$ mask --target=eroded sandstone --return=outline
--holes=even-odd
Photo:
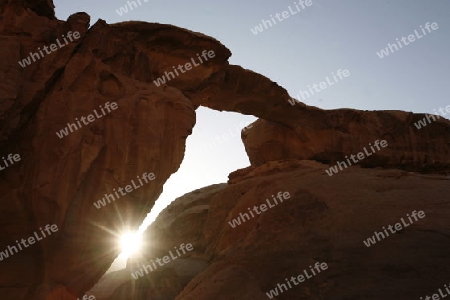
[[[356,151],[374,139],[385,138],[394,146],[373,161],[367,161],[368,165],[433,172],[447,171],[449,162],[449,121],[438,121],[415,133],[410,124],[424,115],[399,112],[365,112],[347,109],[327,111],[301,104],[290,106],[287,91],[264,76],[228,63],[231,52],[216,39],[170,25],[129,22],[110,25],[101,20],[91,27],[89,15],[77,12],[64,21],[55,19],[52,0],[1,0],[0,5],[0,50],[2,57],[0,64],[0,156],[15,152],[21,156],[20,162],[0,172],[1,217],[0,252],[16,240],[29,236],[44,224],[57,224],[59,233],[0,262],[2,299],[74,300],[92,287],[109,267],[119,251],[115,242],[120,230],[139,226],[161,192],[164,183],[179,167],[184,155],[185,142],[195,123],[195,109],[201,105],[218,110],[237,111],[259,117],[254,129],[244,134],[244,142],[253,167],[233,174],[230,181],[237,186],[224,186],[214,202],[204,194],[201,206],[183,207],[186,211],[162,216],[167,227],[149,231],[160,244],[147,249],[146,256],[159,255],[183,239],[191,238],[195,250],[185,263],[192,267],[192,259],[209,262],[207,269],[180,275],[181,264],[164,270],[164,286],[173,296],[181,292],[181,297],[226,297],[225,286],[236,285],[231,296],[248,294],[257,297],[274,282],[266,274],[282,274],[278,267],[266,265],[255,275],[261,256],[275,257],[285,267],[282,256],[311,245],[332,262],[338,259],[339,251],[326,255],[339,242],[329,237],[324,245],[301,226],[298,234],[309,233],[299,244],[286,232],[278,236],[274,232],[284,232],[291,222],[311,225],[316,236],[326,235],[326,229],[308,218],[315,218],[331,226],[337,224],[324,222],[333,200],[313,189],[296,192],[302,207],[291,207],[290,214],[267,215],[263,228],[271,227],[267,234],[245,227],[230,231],[226,226],[224,216],[238,211],[237,198],[243,204],[258,201],[273,182],[252,177],[264,175],[288,181],[283,175],[287,167],[275,161],[282,159],[310,159],[330,163],[350,152]],[[417,188],[417,194],[394,194],[402,199],[424,197],[425,187],[431,190],[430,212],[448,191],[442,185],[445,179],[433,181],[415,179],[398,188],[406,193],[408,183]],[[98,210],[93,203],[146,172],[153,172],[156,180]],[[216,57],[159,87],[152,82],[174,66],[187,62],[204,50],[214,51]],[[82,37],[22,69],[18,62],[40,47],[50,44],[69,31],[80,33]],[[118,109],[60,139],[55,133],[108,102],[117,103]],[[336,177],[341,188],[358,171],[371,181],[377,173],[355,168]],[[414,241],[431,237],[433,256],[440,255],[441,234],[427,235],[421,230],[422,237],[414,235]],[[373,206],[380,201],[372,185],[368,191],[373,194],[366,204]],[[149,284],[158,286],[159,282],[150,277],[149,283],[140,283],[141,290],[147,293]],[[133,287],[126,283],[112,296],[119,297]],[[291,164],[287,168],[300,174],[308,166]],[[226,278],[225,282],[216,286],[207,280]],[[437,222],[423,230],[437,231]],[[304,255],[298,263],[307,263],[311,258]],[[270,242],[275,242],[276,249],[270,252]],[[196,223],[188,230],[184,223]],[[335,270],[350,265],[335,265]],[[259,249],[247,248],[249,242]],[[311,208],[311,216],[303,211]]]
[[[266,293],[287,279],[302,274],[317,262],[326,262],[329,268],[325,271],[282,293],[275,299],[415,299],[436,289],[436,279],[444,280],[449,273],[450,257],[447,252],[450,225],[447,221],[450,207],[447,199],[450,189],[448,176],[420,174],[397,170],[351,168],[346,172],[330,178],[323,171],[326,165],[311,161],[290,160],[272,162],[257,167],[251,177],[227,185],[213,186],[195,191],[177,199],[164,210],[146,232],[147,241],[166,249],[175,244],[194,241],[200,251],[195,254],[208,261],[208,267],[187,284],[176,299],[267,299]],[[414,210],[425,212],[424,218],[368,247],[362,242],[388,226],[396,223]],[[263,204],[280,191],[289,191],[292,197],[277,205],[234,227],[228,223],[255,206]],[[165,285],[174,286],[182,285],[180,279],[166,277]],[[149,281],[159,279],[159,274],[151,273],[147,276]],[[135,296],[129,288],[127,296]],[[148,285],[146,292],[155,287]],[[134,299],[146,299],[137,295]],[[134,281],[129,278],[128,286]],[[111,297],[106,299],[127,299]]]

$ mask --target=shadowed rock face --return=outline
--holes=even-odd
[[[100,21],[89,28],[89,16],[84,13],[73,14],[65,21],[55,19],[52,1],[0,0],[0,78],[0,157],[18,153],[21,157],[20,162],[0,172],[1,217],[0,252],[19,240],[32,236],[41,226],[57,224],[58,232],[0,262],[0,281],[3,299],[75,299],[95,284],[117,256],[116,237],[120,230],[137,228],[160,194],[167,178],[178,169],[184,155],[185,141],[195,123],[195,109],[201,105],[219,110],[237,111],[263,118],[243,138],[254,169],[246,171],[246,178],[260,172],[258,168],[279,159],[312,159],[332,162],[350,153],[360,152],[361,148],[376,139],[385,139],[394,147],[386,149],[372,164],[387,167],[401,167],[417,170],[435,171],[449,170],[449,123],[442,121],[433,123],[418,132],[410,124],[424,116],[398,112],[364,112],[353,110],[326,111],[300,104],[291,107],[286,90],[259,74],[228,64],[231,52],[218,41],[204,35],[168,25],[128,22],[112,25]],[[214,51],[215,57],[159,87],[152,82],[176,65],[187,63],[205,50]],[[81,38],[23,68],[17,63],[70,32],[80,32]],[[208,259],[216,252],[202,236],[213,238],[226,223],[218,223],[202,231],[190,231],[198,249],[193,258]],[[98,209],[92,204],[128,184],[144,173],[154,173],[156,179]],[[55,134],[71,123],[75,123],[109,103],[117,103],[118,108],[62,138]],[[239,266],[221,272],[251,278],[247,287],[260,296],[257,282],[262,280],[246,268]],[[169,238],[154,253],[164,252],[178,241]],[[184,230],[185,225],[177,215],[171,225]],[[180,280],[175,267],[167,271],[172,281]],[[185,278],[170,291],[180,292],[188,282]],[[231,240],[218,240],[217,249],[225,249]],[[272,166],[265,169],[269,174],[277,171]],[[204,295],[211,295],[219,292],[212,290]],[[242,179],[236,172],[235,181]],[[225,213],[231,206],[218,212]],[[301,243],[293,248],[302,249]]]
[[[146,232],[147,241],[167,251],[182,243],[194,243],[194,257],[201,257],[208,261],[208,267],[189,282],[175,299],[209,300],[246,299],[268,299],[266,293],[285,282],[285,278],[297,277],[307,270],[317,262],[325,262],[329,268],[297,285],[291,282],[292,288],[280,294],[276,299],[402,299],[418,299],[444,286],[450,272],[450,256],[448,252],[450,224],[447,220],[450,209],[448,198],[450,191],[450,177],[437,175],[423,175],[396,170],[365,169],[354,167],[332,177],[324,174],[325,165],[311,161],[273,161],[254,168],[252,176],[227,185],[213,186],[198,190],[180,197],[166,208]],[[386,236],[368,247],[363,242],[387,226],[402,223],[401,217],[407,226],[397,233]],[[149,292],[156,287],[148,283],[146,290],[140,282],[140,293],[127,288],[127,297],[112,297],[107,299],[143,299],[142,290]],[[184,281],[166,274],[162,287],[184,286]],[[424,211],[425,217],[411,223],[407,218],[414,211]],[[266,211],[252,216],[247,209],[266,204]],[[280,192],[289,192],[291,197],[283,202],[272,200]],[[230,223],[242,213],[250,216],[233,228]],[[162,277],[153,271],[142,279],[152,282]],[[116,290],[116,296],[127,286],[139,284],[129,277],[128,282]],[[158,299],[174,299],[170,293],[160,293]],[[155,257],[153,247],[148,247],[148,257]],[[139,260],[128,263],[139,265]],[[267,205],[267,198],[273,207]]]
[[[0,7],[3,7],[9,4],[12,8],[17,9],[20,13],[25,10],[33,12],[39,16],[45,17],[49,19],[56,19],[54,9],[55,7],[52,0],[0,0]]]
[[[334,164],[338,161],[346,161],[352,154],[356,156],[359,152],[364,153],[364,147],[370,155],[357,163],[365,167],[375,167],[398,168],[414,171],[435,173],[439,172],[448,173],[450,169],[450,121],[443,119],[437,119],[421,129],[417,129],[415,123],[425,118],[425,114],[416,114],[397,111],[385,111],[367,112],[345,109],[337,110],[323,111],[326,116],[323,121],[328,127],[297,127],[291,128],[283,124],[262,120],[257,120],[250,130],[243,131],[242,138],[252,166],[257,166],[270,161],[286,159],[307,159]],[[388,145],[385,149],[379,145],[380,151],[374,145],[376,140],[385,140]],[[370,148],[369,143],[373,146],[374,152]],[[349,161],[355,165],[354,161]]]
[[[139,32],[133,33],[134,24],[125,25],[131,30],[122,30],[120,26],[112,28],[101,21],[87,32],[88,18],[82,14],[74,15],[66,22],[49,20],[28,10],[18,10],[11,4],[1,7],[8,17],[2,19],[2,37],[8,43],[1,43],[5,59],[2,71],[7,79],[2,84],[1,104],[2,154],[19,153],[22,161],[0,173],[1,209],[3,230],[0,239],[0,249],[5,249],[17,239],[28,238],[41,226],[55,223],[59,229],[58,233],[5,260],[0,266],[5,299],[74,299],[92,286],[107,269],[119,251],[116,247],[116,234],[127,228],[137,228],[161,192],[163,183],[177,170],[183,157],[185,141],[195,123],[195,105],[178,90],[171,88],[159,88],[145,81],[146,68],[141,73],[135,68],[152,54],[135,51],[141,46],[138,40],[133,44],[120,35],[129,31],[130,39],[136,39]],[[65,33],[77,30],[83,35],[77,44],[71,44],[22,69],[18,63],[19,59]],[[139,176],[150,172],[155,174],[155,180],[99,209],[92,205],[106,194],[128,185]],[[91,114],[107,103],[116,102],[119,108],[61,139],[55,134],[65,126]],[[192,38],[191,44],[201,43],[205,38]],[[125,50],[125,44],[133,45],[136,49]],[[158,31],[160,24],[147,27]],[[136,66],[129,63],[136,58]],[[134,67],[136,74],[129,73]],[[157,40],[164,47],[168,46]]]

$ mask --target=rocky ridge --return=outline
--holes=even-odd
[[[189,230],[196,248],[192,258],[209,263],[205,271],[181,276],[175,268],[164,270],[169,279],[164,282],[172,297],[209,297],[221,295],[226,286],[236,285],[234,293],[253,299],[275,283],[272,275],[285,273],[267,264],[258,269],[260,261],[248,254],[255,249],[245,249],[246,240],[260,246],[273,239],[274,233],[246,235],[255,229],[245,227],[230,231],[223,216],[237,212],[239,205],[256,201],[271,191],[260,186],[268,183],[266,176],[279,176],[278,180],[287,180],[287,176],[297,176],[309,188],[310,175],[301,177],[302,172],[309,170],[321,179],[352,182],[345,174],[363,174],[372,180],[384,171],[350,169],[331,179],[324,176],[325,165],[304,160],[332,163],[378,139],[386,139],[391,146],[364,162],[366,167],[381,167],[444,174],[449,171],[450,121],[436,121],[418,131],[411,125],[425,115],[394,111],[323,110],[298,103],[292,107],[287,91],[264,76],[228,63],[231,52],[216,39],[170,25],[139,22],[127,22],[110,25],[101,20],[90,27],[90,17],[84,13],[73,14],[66,21],[56,20],[52,1],[0,0],[0,7],[0,78],[0,148],[3,155],[18,153],[22,158],[19,164],[0,172],[1,222],[0,251],[18,239],[30,236],[41,226],[56,224],[59,229],[57,234],[0,262],[2,299],[76,299],[96,283],[117,256],[116,237],[119,228],[137,228],[160,194],[164,183],[179,167],[184,155],[185,141],[195,124],[195,109],[199,106],[254,115],[260,118],[252,129],[242,134],[252,167],[232,174],[229,184],[214,192],[218,196],[213,210],[212,195],[203,198],[205,208],[166,216],[173,221],[162,232]],[[425,236],[413,235],[412,240],[431,239],[433,255],[446,256],[440,252],[447,228],[441,216],[446,208],[446,177],[442,175],[429,180],[421,175],[403,175],[405,171],[393,171],[395,175],[385,180],[386,187],[368,186],[373,195],[368,205],[376,205],[380,200],[375,188],[400,190],[406,193],[409,185],[417,186],[416,194],[395,194],[399,207],[391,213],[400,214],[408,201],[425,197],[425,190],[432,190],[433,201],[421,208],[437,215],[419,231]],[[263,223],[281,233],[292,222],[306,222],[309,217],[324,221],[326,215],[339,213],[330,209],[332,200],[317,190],[296,191],[293,185],[278,188],[291,189],[298,202],[293,202],[293,217],[279,223],[284,215],[281,211]],[[159,87],[152,83],[173,66],[188,61],[204,50],[214,50],[215,58]],[[146,172],[154,172],[156,180],[98,210],[93,203],[119,187],[124,186]],[[80,39],[23,68],[17,62],[70,31],[80,33]],[[55,133],[108,102],[117,103],[118,109],[60,139]],[[294,254],[305,245],[300,243],[287,247],[294,240],[285,233],[277,237],[280,241],[278,251],[269,247],[253,252],[277,260],[289,249]],[[327,236],[324,243],[311,236],[318,252],[326,252],[335,247]],[[245,199],[226,202],[243,187],[253,190]],[[157,251],[165,251],[178,240],[157,236],[162,242]],[[186,218],[186,223],[199,214],[203,217],[190,229],[176,221]],[[225,285],[216,286],[208,283],[214,278],[227,281]],[[413,178],[405,186],[393,180],[398,178]],[[214,224],[204,223],[212,215],[221,215]],[[353,199],[359,199],[367,190],[355,190]],[[319,223],[308,223],[312,230],[324,230]],[[333,273],[354,266],[345,265],[335,266]],[[322,293],[340,292],[331,285]],[[149,283],[143,283],[140,290],[147,294]],[[332,264],[336,254],[323,255]],[[311,205],[311,214],[305,215],[302,209]],[[385,267],[404,270],[393,262]],[[358,206],[354,213],[363,214],[364,207]],[[216,240],[218,233],[228,231],[223,238]],[[304,256],[298,267],[312,258]],[[378,228],[366,227],[365,234]],[[424,280],[423,289],[432,283]],[[238,249],[230,245],[238,241]],[[416,253],[421,257],[430,252]],[[436,267],[429,261],[427,268]],[[315,291],[319,288],[313,285],[309,288]],[[352,292],[341,290],[344,296]],[[357,269],[350,277],[360,274]],[[241,266],[247,258],[249,265]],[[231,257],[237,261],[229,265]],[[302,295],[308,291],[300,289]]]

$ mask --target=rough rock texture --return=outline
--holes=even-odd
[[[140,256],[129,259],[126,269],[105,275],[100,281],[90,292],[101,300],[144,299],[174,299],[192,279],[206,268],[208,255],[205,255],[206,246],[201,228],[204,220],[208,213],[211,194],[220,191],[228,185],[222,184],[208,187],[189,193],[176,201],[177,205],[172,205],[165,210],[170,213],[163,214],[158,217],[158,223],[152,226],[152,230],[148,231],[145,240],[144,253]],[[137,280],[133,279],[132,274],[141,269],[143,265],[150,265],[151,259],[162,258],[168,254],[171,249],[176,257],[177,255],[174,248],[184,244],[191,243],[193,246],[193,250],[163,266],[156,265],[157,269],[151,272],[146,273]]]
[[[177,170],[183,157],[185,142],[195,122],[195,106],[176,89],[161,89],[144,81],[149,71],[143,67],[141,73],[129,63],[136,59],[136,65],[143,63],[139,58],[147,60],[150,55],[133,51],[126,51],[126,45],[137,48],[141,46],[132,25],[117,26],[112,29],[101,21],[87,32],[88,18],[82,14],[73,15],[67,22],[51,20],[14,4],[2,6],[1,39],[6,42],[1,44],[3,57],[1,99],[2,156],[11,153],[19,153],[23,160],[0,173],[0,191],[2,195],[0,249],[4,250],[17,239],[30,237],[41,225],[56,224],[59,229],[58,233],[2,261],[1,266],[2,299],[75,299],[94,284],[108,268],[119,250],[115,245],[119,230],[137,228],[161,192],[163,183]],[[82,43],[67,46],[23,69],[18,64],[19,59],[70,30],[80,30]],[[157,179],[99,210],[92,204],[118,187],[124,187],[146,172],[153,172]],[[103,104],[115,101],[119,109],[61,139],[55,134],[77,118],[91,114]],[[202,42],[218,45],[212,39]],[[193,46],[200,42],[192,38]],[[130,35],[128,40],[124,37],[127,31]],[[156,41],[163,48],[164,42]],[[204,73],[210,67],[204,65]],[[159,25],[152,26],[158,31]]]
[[[57,233],[0,262],[0,285],[3,299],[74,300],[95,284],[108,268],[120,250],[116,246],[117,235],[126,228],[136,229],[158,197],[167,178],[178,169],[183,157],[185,141],[195,123],[195,109],[200,105],[219,110],[239,111],[262,118],[254,132],[265,135],[256,139],[251,131],[245,137],[245,143],[254,167],[275,159],[302,158],[331,161],[349,152],[358,151],[374,139],[385,138],[395,146],[372,163],[381,166],[433,171],[449,170],[449,122],[436,122],[416,133],[410,123],[424,116],[397,112],[364,112],[352,110],[325,111],[300,104],[291,107],[286,90],[263,76],[227,63],[231,52],[216,39],[169,25],[128,22],[110,25],[101,20],[89,28],[89,16],[78,12],[64,21],[55,19],[52,0],[0,0],[0,127],[0,157],[17,153],[22,157],[20,162],[0,172],[0,226],[0,252],[18,240],[32,236],[42,225],[55,224],[60,228]],[[177,266],[164,270],[165,286],[174,295],[182,289],[200,268],[190,259],[209,260],[216,251],[195,229],[186,235],[184,223],[174,222],[185,237],[190,236],[196,243],[195,256]],[[172,70],[172,66],[188,62],[204,50],[214,50],[215,58],[159,87],[152,81]],[[147,171],[155,173],[155,180],[99,209],[92,205],[106,194],[124,187]],[[80,31],[81,38],[23,68],[17,63],[33,52],[51,44],[69,32]],[[107,103],[118,103],[118,109],[62,138],[55,134],[78,118],[87,116]],[[237,279],[247,276],[248,269],[236,266],[223,274],[241,274],[232,279],[255,290],[260,276],[244,282]],[[169,237],[156,250],[149,249],[149,257],[164,252],[176,242]],[[226,225],[217,223],[215,228],[207,227],[206,232],[209,238],[218,237],[218,230]],[[266,143],[278,144],[284,150],[280,153],[265,148]],[[235,177],[236,181],[257,173],[255,168]],[[228,242],[221,239],[215,247],[225,250]],[[186,273],[181,272],[183,264],[193,268]],[[440,181],[434,181],[433,191],[439,189]],[[268,132],[274,129],[283,140]],[[275,169],[266,167],[265,173],[273,173]],[[296,249],[302,249],[302,243],[291,246]],[[147,285],[141,284],[142,290],[147,293]],[[183,293],[193,289],[190,283]],[[122,292],[126,292],[129,286],[122,286]],[[165,291],[153,290],[161,296]]]
[[[388,147],[382,148],[369,156],[358,162],[362,166],[373,167],[399,168],[412,171],[429,172],[450,172],[450,121],[446,119],[437,119],[419,130],[414,124],[426,116],[422,114],[416,114],[398,111],[379,111],[371,112],[346,109],[323,111],[323,123],[327,126],[301,127],[292,128],[287,125],[263,120],[257,120],[250,130],[243,131],[242,138],[252,166],[257,166],[270,161],[286,159],[308,159],[333,164],[339,161],[346,161],[346,156],[355,155],[363,151],[364,147],[372,154],[369,143],[373,146],[376,140],[387,140]]]
[[[450,244],[450,204],[448,197],[450,190],[450,176],[424,175],[397,170],[365,169],[354,167],[332,177],[324,174],[325,165],[316,162],[291,160],[268,163],[255,168],[252,178],[240,180],[234,184],[208,187],[188,194],[175,200],[147,230],[146,240],[167,250],[182,243],[193,243],[196,255],[208,260],[208,268],[193,279],[176,299],[190,300],[268,299],[266,293],[292,276],[296,277],[316,262],[326,262],[329,268],[316,276],[284,292],[277,299],[366,299],[370,300],[389,299],[418,299],[423,296],[432,294],[447,283],[450,272],[450,256],[447,249]],[[234,228],[227,223],[255,206],[266,203],[268,197],[274,205],[271,195],[275,195],[280,191],[290,193],[291,198],[262,213]],[[402,217],[409,226],[398,233],[391,235],[368,247],[362,242],[384,227],[401,222]],[[425,217],[411,224],[406,217],[414,211],[425,211]],[[127,296],[109,299],[148,299],[128,290]],[[155,272],[144,276],[151,281],[159,277]],[[170,286],[177,286],[181,283],[172,277]],[[130,276],[128,285],[132,286],[133,280]]]

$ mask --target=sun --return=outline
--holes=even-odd
[[[128,258],[129,257],[133,255],[138,253],[141,249],[142,245],[142,235],[136,232],[135,233],[129,232],[127,232],[120,237],[120,246],[122,251],[121,256]]]

